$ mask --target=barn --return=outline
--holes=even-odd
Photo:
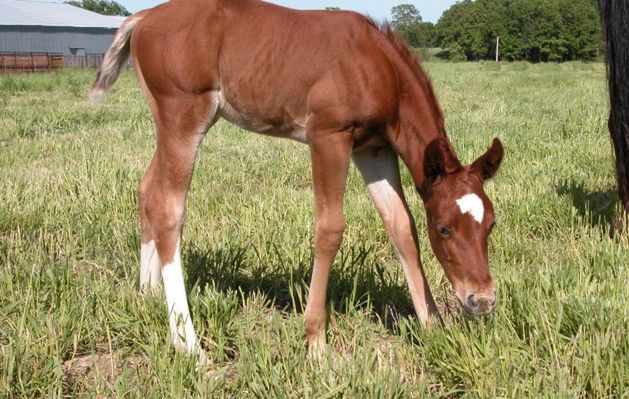
[[[29,0],[0,0],[0,53],[5,55],[14,54],[22,55],[30,53],[41,55],[54,55],[59,58],[63,56],[66,66],[77,60],[88,60],[90,56],[99,58],[107,50],[117,29],[125,19],[118,17],[105,16],[66,4]]]

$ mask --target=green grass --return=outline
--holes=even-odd
[[[458,314],[449,285],[427,242],[422,205],[406,171],[403,182],[419,227],[424,267],[447,324],[425,332],[415,320],[402,271],[355,168],[351,170],[346,199],[347,232],[331,278],[328,341],[333,350],[321,364],[308,360],[301,318],[312,264],[312,198],[307,147],[295,143],[251,134],[220,121],[203,141],[190,194],[182,249],[195,328],[215,367],[211,374],[196,373],[194,361],[173,351],[168,334],[166,309],[160,297],[143,297],[138,293],[139,231],[135,191],[154,149],[152,123],[132,72],[124,74],[104,104],[94,107],[84,99],[94,72],[67,71],[51,75],[0,75],[0,397],[211,397],[256,398],[561,397],[629,397],[629,271],[629,240],[611,233],[616,210],[612,153],[606,126],[607,105],[603,64],[441,63],[427,65],[443,107],[451,140],[464,163],[474,161],[498,135],[507,149],[500,175],[485,187],[495,205],[498,223],[490,242],[490,265],[499,290],[499,303],[493,316],[473,321]],[[76,364],[98,360],[89,370]]]

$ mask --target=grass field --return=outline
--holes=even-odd
[[[202,145],[189,198],[182,251],[194,324],[214,367],[209,373],[196,373],[194,361],[171,349],[165,305],[160,297],[143,297],[138,292],[139,232],[135,190],[154,149],[152,122],[132,73],[126,73],[103,105],[93,106],[84,100],[94,72],[64,72],[52,75],[0,76],[0,397],[214,397],[237,398],[605,397],[629,398],[629,239],[611,234],[616,207],[611,146],[606,128],[607,105],[603,65],[578,63],[545,65],[478,63],[427,65],[446,115],[448,133],[463,163],[471,162],[488,147],[493,137],[499,136],[507,149],[502,169],[486,189],[495,206],[498,223],[490,242],[490,266],[498,285],[499,303],[493,316],[472,321],[459,314],[448,283],[430,249],[424,229],[423,207],[405,170],[405,188],[419,227],[423,260],[436,299],[445,316],[445,326],[425,331],[415,321],[403,274],[357,171],[351,170],[346,199],[347,232],[331,278],[328,341],[332,350],[321,363],[308,360],[301,318],[312,264],[312,196],[307,147],[295,143],[251,134],[222,121],[211,130]]]

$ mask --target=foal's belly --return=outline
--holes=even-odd
[[[225,97],[221,90],[216,93],[218,104],[218,116],[240,127],[249,131],[266,135],[291,139],[303,143],[307,143],[307,139],[305,127],[305,116],[302,121],[297,120],[276,122],[272,122],[272,120],[282,120],[286,118],[274,118],[268,116],[256,109],[251,109],[243,110],[229,102]]]

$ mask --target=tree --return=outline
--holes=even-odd
[[[453,6],[443,14],[436,27],[436,41],[443,47],[452,47],[452,43],[457,43],[465,54],[467,60],[476,60],[494,58],[496,36],[504,37],[506,33],[505,23],[504,19],[506,8],[504,0],[482,0],[474,1],[466,0]]]
[[[127,16],[132,15],[125,7],[113,0],[82,0],[80,1],[72,0],[65,3],[104,15],[108,15]]]
[[[406,27],[423,22],[423,21],[418,9],[412,4],[400,4],[400,5],[393,7],[391,11],[392,15],[392,22],[393,26]]]
[[[332,6],[324,8],[329,11],[338,11],[342,10],[338,7],[330,7]]]
[[[600,25],[597,18],[596,1],[590,0],[463,0],[444,12],[435,29],[435,41],[442,47],[452,48],[455,43],[462,49],[468,60],[493,59],[496,37],[500,35],[502,47],[502,58],[509,60],[526,60],[534,62],[579,60],[587,60],[595,58],[601,46]]]
[[[399,34],[413,47],[430,47],[433,45],[434,25],[431,23],[423,21],[418,9],[413,4],[401,4],[391,9],[392,16],[392,25],[395,31]]]

